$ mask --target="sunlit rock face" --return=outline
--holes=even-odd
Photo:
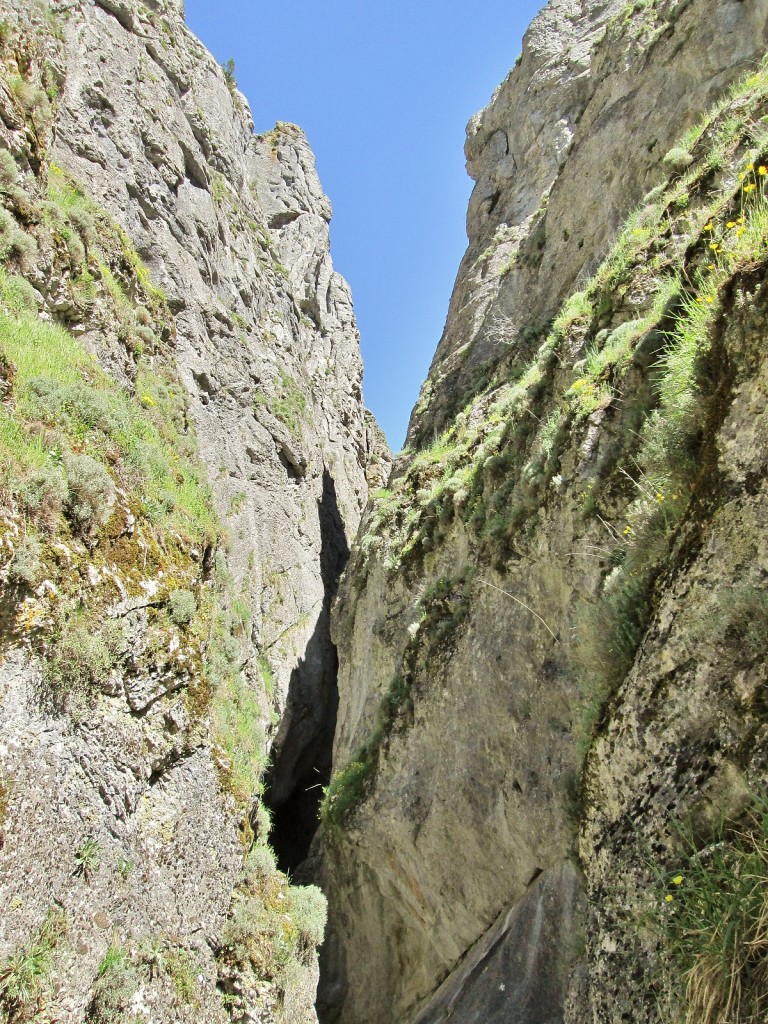
[[[329,607],[369,492],[386,474],[389,456],[382,434],[362,404],[359,342],[348,284],[333,270],[327,229],[332,212],[301,129],[285,123],[257,136],[245,97],[184,24],[182,0],[107,0],[44,4],[0,4],[0,104],[3,421],[0,720],[0,965],[0,1015],[18,1021],[42,1012],[63,1022],[150,1018],[156,1021],[312,1020],[321,915],[313,895],[296,897],[261,845],[245,881],[240,877],[245,849],[268,838],[259,781],[271,755],[269,803],[277,812],[308,779],[327,782],[336,705],[336,653],[329,634]],[[47,343],[58,338],[72,366],[54,349],[31,384],[23,340],[34,328]],[[43,442],[5,472],[15,428]],[[22,991],[14,966],[38,950],[40,974]]]
[[[341,666],[333,781],[324,805],[325,876],[332,911],[320,1000],[321,1019],[345,1022],[575,1022],[660,1019],[659,935],[651,929],[653,864],[662,873],[676,855],[674,822],[693,814],[710,821],[717,793],[733,813],[742,809],[744,788],[765,780],[765,717],[753,702],[762,671],[754,657],[703,627],[735,577],[748,589],[763,586],[759,537],[762,470],[735,467],[763,465],[765,453],[746,408],[762,421],[764,356],[758,353],[764,274],[760,245],[742,252],[740,212],[761,193],[756,167],[768,163],[757,135],[765,109],[760,63],[768,44],[768,11],[755,2],[581,3],[550,2],[532,24],[520,60],[467,131],[468,168],[476,183],[468,214],[469,245],[457,278],[445,329],[389,485],[368,514],[344,575],[333,626]],[[673,385],[668,355],[686,336],[699,339],[682,378]]]

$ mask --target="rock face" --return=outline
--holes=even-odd
[[[340,655],[340,699],[333,781],[323,806],[324,869],[332,916],[319,1007],[324,1021],[369,1022],[513,1020],[522,1024],[659,1019],[664,969],[685,971],[666,949],[657,910],[666,890],[653,882],[685,857],[675,823],[739,816],[748,790],[765,787],[765,716],[758,699],[765,577],[757,561],[764,450],[758,438],[765,393],[757,338],[763,328],[764,230],[759,226],[765,147],[763,129],[768,13],[759,2],[581,3],[553,0],[530,27],[519,63],[468,129],[467,162],[476,183],[468,215],[469,247],[461,266],[444,334],[409,428],[409,446],[368,515],[342,582],[333,629]],[[741,596],[728,614],[727,641],[703,625],[729,604],[721,589],[735,577]],[[578,860],[589,910],[566,864]],[[733,643],[746,631],[756,638],[750,654]]]
[[[358,339],[348,286],[332,268],[327,231],[331,212],[302,131],[287,123],[256,137],[245,98],[184,25],[181,3],[114,0],[30,3],[0,5],[0,465],[0,632],[3,668],[0,677],[0,1016],[7,1019],[204,1021],[243,1020],[311,1022],[325,909],[318,890],[290,887],[267,848],[262,774],[272,751],[269,801],[277,816],[306,779],[327,780],[336,703],[336,653],[329,634],[329,607],[372,482],[386,474],[389,456],[381,434],[362,404]],[[317,807],[305,808],[301,834],[284,841],[286,863],[304,856]]]
[[[548,3],[527,32],[520,61],[497,90],[489,106],[468,123],[466,149],[468,171],[476,182],[466,219],[469,243],[451,300],[446,326],[408,432],[411,443],[431,436],[460,411],[514,338],[547,325],[565,299],[596,270],[625,218],[663,174],[663,159],[680,134],[709,108],[736,76],[762,56],[765,38],[765,13],[759,4],[738,1],[709,4],[705,15],[694,0],[672,0],[632,6],[616,0],[562,0]]]
[[[317,178],[312,154],[300,129],[283,123],[263,136],[255,136],[248,105],[208,52],[193,38],[174,10],[110,2],[87,4],[63,25],[65,72],[52,158],[79,179],[131,236],[155,283],[164,290],[175,316],[177,366],[190,396],[190,413],[218,505],[233,532],[229,565],[252,614],[250,663],[261,652],[275,677],[276,710],[281,714],[274,799],[279,804],[315,762],[314,737],[331,713],[333,683],[322,666],[333,664],[327,625],[327,603],[367,497],[365,469],[369,461],[369,438],[361,396],[362,368],[349,288],[332,267],[327,230],[332,210]],[[310,705],[317,721],[304,722]]]

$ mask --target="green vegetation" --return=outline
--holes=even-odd
[[[125,1015],[139,986],[139,975],[127,949],[113,942],[109,947],[98,969],[96,979],[93,986],[91,1002],[88,1009],[87,1020],[93,1024],[118,1024],[126,1019]]]
[[[197,609],[197,604],[195,596],[191,591],[182,589],[177,589],[169,592],[169,614],[173,623],[180,626],[185,626],[189,624],[195,616]]]
[[[231,580],[220,558],[217,571],[217,591],[206,593],[204,617],[210,622],[204,668],[204,677],[199,689],[189,695],[196,702],[202,699],[202,706],[209,711],[218,752],[218,763],[223,781],[245,811],[250,810],[253,798],[260,789],[262,775],[267,764],[266,739],[262,725],[262,702],[259,692],[243,674],[240,662],[240,643],[237,611],[232,607],[236,600],[231,591]],[[223,597],[227,606],[221,606]],[[246,839],[250,830],[246,827]]]
[[[62,326],[39,320],[33,312],[0,313],[0,353],[12,370],[13,407],[0,407],[0,486],[25,503],[31,517],[52,529],[61,513],[73,532],[92,537],[107,523],[115,502],[115,485],[143,494],[141,510],[149,521],[199,542],[212,535],[216,526],[208,489],[192,459],[195,447],[182,433],[183,403],[179,388],[159,370],[140,365],[136,379],[138,398],[131,397],[110,379]],[[10,306],[4,288],[0,301]]]
[[[258,844],[248,854],[223,935],[221,959],[226,963],[250,968],[259,978],[274,980],[281,989],[296,967],[308,965],[315,949],[323,940],[327,913],[325,897],[316,886],[291,886],[287,877],[275,867],[274,856],[267,847]]]
[[[629,218],[609,254],[582,290],[569,298],[544,337],[528,330],[500,340],[510,342],[492,373],[451,425],[415,454],[389,490],[377,491],[361,542],[357,572],[362,579],[367,560],[375,557],[393,574],[417,568],[453,529],[466,530],[476,558],[502,567],[525,548],[529,532],[563,488],[562,457],[583,445],[589,430],[602,422],[600,453],[582,487],[582,516],[598,520],[605,535],[607,574],[598,600],[578,609],[573,657],[582,690],[581,745],[586,751],[608,701],[632,663],[653,611],[656,584],[667,570],[690,503],[706,491],[710,459],[701,442],[718,403],[709,363],[721,316],[732,300],[733,280],[764,265],[768,256],[768,62],[762,63],[678,144],[691,159],[668,161],[672,180],[654,191]],[[370,774],[372,760],[362,747],[335,783],[342,792],[360,792]],[[756,650],[763,630],[761,600],[752,596]],[[573,365],[561,354],[581,347],[585,356]],[[652,4],[631,5],[633,15],[652,10]]]
[[[234,93],[237,88],[235,62],[233,58],[229,58],[222,66],[226,83],[231,93]]]
[[[306,413],[307,403],[306,395],[296,380],[282,370],[279,375],[279,382],[277,386],[277,396],[271,399],[259,392],[254,398],[254,407],[266,406],[276,418],[282,421],[297,440],[301,440],[301,423]]]
[[[44,656],[41,701],[58,714],[113,691],[115,671],[128,674],[146,665],[178,676],[187,687],[187,702],[194,722],[210,716],[221,757],[223,782],[232,785],[244,810],[252,802],[265,761],[259,693],[241,677],[238,639],[251,612],[220,573],[210,584],[204,578],[204,563],[219,544],[222,532],[188,421],[185,392],[173,366],[173,319],[163,294],[156,286],[127,236],[68,173],[46,160],[44,140],[38,131],[37,159],[21,170],[6,152],[0,161],[0,498],[8,515],[0,530],[4,544],[0,572],[19,589],[15,631]],[[38,316],[40,297],[24,275],[28,264],[37,254],[70,292],[71,306],[59,321]],[[147,599],[147,587],[157,589],[146,605],[146,646],[128,651],[125,619],[104,614],[115,601],[115,584],[123,597]],[[121,365],[128,387],[110,378],[67,328],[73,322],[88,324],[104,342],[106,356]],[[43,61],[24,58],[29,41],[9,29],[5,55],[26,65],[22,77],[33,85]],[[304,411],[286,380],[285,415]],[[18,85],[17,96],[24,99],[26,86]]]
[[[83,610],[78,610],[68,616],[64,613],[56,614],[51,632],[48,654],[43,667],[43,673],[48,699],[53,708],[63,709],[69,696],[87,697],[97,691],[100,684],[119,663],[126,651],[127,643],[125,628],[121,622],[113,620],[96,626],[88,613]]]
[[[634,497],[628,505],[624,529],[615,532],[614,562],[619,563],[605,582],[603,594],[595,605],[582,610],[574,653],[584,693],[581,743],[586,749],[605,705],[628,670],[647,627],[653,607],[652,594],[656,579],[666,570],[678,526],[696,489],[696,479],[703,470],[701,447],[708,410],[706,359],[714,339],[723,293],[735,273],[753,267],[768,255],[768,220],[762,199],[768,168],[749,158],[736,176],[738,190],[725,200],[715,196],[716,216],[705,216],[701,222],[699,269],[692,275],[697,285],[695,293],[681,293],[680,285],[667,281],[659,291],[655,305],[657,314],[672,301],[677,311],[665,336],[666,344],[655,365],[657,406],[644,421],[634,462]],[[751,597],[755,636],[763,632],[761,598]],[[621,361],[614,356],[611,361],[614,371]]]
[[[163,937],[147,937],[134,946],[122,946],[113,941],[99,966],[86,1019],[93,1024],[118,1024],[128,1019],[126,1015],[142,981],[169,978],[173,988],[178,1005],[197,1006],[199,1002],[199,986],[196,966],[192,954]]]
[[[46,993],[53,968],[53,956],[58,945],[67,933],[67,918],[60,908],[52,908],[35,935],[0,965],[0,1006],[10,1021],[29,1019]]]
[[[76,865],[75,874],[82,876],[86,881],[90,881],[94,872],[99,868],[101,857],[101,846],[98,841],[92,838],[87,838],[75,853],[74,859]]]
[[[703,847],[689,831],[683,838],[677,861],[669,872],[655,871],[659,882],[658,909],[653,920],[661,936],[663,952],[660,961],[665,987],[674,1006],[681,1004],[681,1018],[688,1024],[751,1024],[765,1019],[768,1012],[768,801],[757,800],[744,823],[721,823]]]

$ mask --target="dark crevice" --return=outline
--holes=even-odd
[[[335,484],[329,472],[324,469],[322,498],[317,502],[321,541],[320,566],[324,594],[322,605],[314,631],[307,644],[303,657],[292,673],[285,712],[272,749],[272,763],[265,780],[265,802],[273,817],[271,843],[277,855],[279,868],[293,875],[308,855],[311,842],[318,825],[318,812],[323,788],[330,780],[333,744],[338,703],[337,671],[338,659],[330,634],[330,607],[349,554],[344,525],[337,503]]]

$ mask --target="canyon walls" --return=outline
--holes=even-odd
[[[332,915],[319,1005],[324,1021],[372,1022],[655,1020],[674,986],[663,972],[663,940],[650,919],[667,905],[664,873],[683,857],[679,827],[743,812],[749,793],[765,784],[765,722],[758,648],[742,649],[736,638],[763,616],[765,578],[760,556],[764,453],[757,439],[764,405],[762,301],[765,259],[762,213],[768,13],[760,2],[583,3],[555,0],[533,21],[519,61],[467,132],[468,169],[476,182],[468,213],[469,247],[460,268],[445,329],[387,489],[377,493],[344,576],[333,628],[340,655],[340,700],[333,779],[323,806],[324,869]]]
[[[308,785],[328,779],[336,700],[336,653],[329,634],[329,608],[369,490],[386,471],[389,452],[361,397],[362,368],[349,288],[332,267],[327,233],[331,212],[302,131],[285,123],[259,136],[236,84],[186,28],[179,3],[83,2],[0,4],[0,218],[0,350],[2,354],[2,639],[0,779],[0,1006],[6,1019],[113,1020],[314,1020],[315,948],[322,937],[325,908],[317,889],[291,887],[267,846],[266,800],[276,815]],[[275,835],[281,867],[292,865],[309,843],[316,804],[297,834]]]

